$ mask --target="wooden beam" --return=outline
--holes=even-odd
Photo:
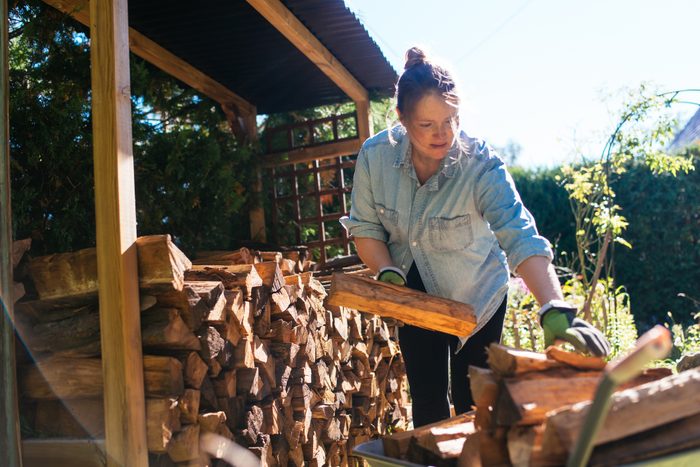
[[[19,415],[16,380],[15,351],[15,343],[13,322],[14,314],[14,289],[12,251],[11,187],[9,137],[9,92],[8,59],[8,19],[7,1],[0,4],[0,68],[0,130],[1,134],[0,147],[0,303],[0,375],[0,413],[3,414],[0,424],[0,449],[5,465],[12,467],[21,466]]]
[[[136,218],[131,123],[130,78],[129,72],[127,0],[93,0],[90,5],[92,105],[96,224],[96,242],[98,270],[102,365],[104,377],[105,441],[108,466],[148,466],[146,431],[142,348],[139,307],[139,292],[136,239]]]
[[[236,110],[243,116],[256,115],[256,107],[224,86],[137,31],[129,27],[129,45],[132,52],[152,64],[196,90],[220,103]],[[82,24],[89,25],[89,15],[88,0],[43,0],[48,4],[61,11],[72,16]]]
[[[301,22],[280,0],[247,0],[249,4],[306,56],[343,91],[354,101],[369,101],[367,91],[343,65],[333,55]]]
[[[262,164],[264,168],[276,167],[294,163],[301,163],[338,157],[340,156],[358,154],[363,140],[359,139],[353,139],[311,147],[302,148],[278,154],[272,154],[261,156]]]

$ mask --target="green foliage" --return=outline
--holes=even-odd
[[[575,228],[574,220],[569,211],[568,195],[558,178],[561,174],[560,169],[526,169],[516,166],[509,169],[517,188],[526,207],[533,215],[536,220],[539,233],[551,241],[557,255],[556,263],[563,267],[570,264],[569,253],[575,251],[576,244],[574,236]]]
[[[602,152],[600,159],[575,166],[566,166],[561,169],[571,201],[571,208],[575,218],[577,251],[575,266],[586,288],[592,288],[611,240],[629,248],[633,247],[622,235],[629,225],[626,217],[621,214],[621,207],[616,202],[616,194],[611,185],[625,173],[631,163],[642,163],[649,167],[655,175],[687,173],[694,168],[692,158],[683,155],[669,154],[665,151],[677,125],[667,110],[676,95],[671,99],[650,91],[643,85],[635,92],[629,94],[620,114],[617,126],[612,133]]]
[[[84,28],[37,0],[17,2],[11,11],[10,72],[10,120],[13,218],[14,238],[32,237],[34,254],[73,250],[95,245],[94,194],[90,88],[89,39]],[[246,187],[251,186],[253,148],[236,144],[218,104],[199,95],[140,59],[131,56],[132,124],[138,234],[170,233],[187,253],[202,248],[228,248],[249,237]]]
[[[672,311],[677,320],[686,325],[693,323],[693,315],[700,311],[700,302],[694,301],[699,296],[700,270],[700,172],[696,170],[674,177],[670,175],[655,176],[650,168],[642,164],[631,164],[625,174],[614,183],[618,203],[631,221],[625,237],[633,244],[633,249],[615,248],[614,274],[618,283],[625,284],[632,298],[633,310],[641,329],[645,329],[664,320],[668,311]],[[695,149],[695,165],[700,170],[700,151]]]
[[[89,49],[81,29],[75,26],[67,27],[55,11],[40,2],[18,6],[12,10],[12,38],[9,50],[10,78],[10,141],[13,213],[13,221],[16,238],[32,236],[37,249],[43,244],[49,251],[64,251],[94,244],[94,210],[90,107],[88,86],[90,71]]]
[[[637,331],[630,307],[629,296],[622,287],[614,288],[612,282],[600,281],[597,285],[599,290],[592,303],[592,323],[604,332],[612,347],[610,359],[631,350],[637,338]],[[542,352],[544,351],[544,337],[537,312],[539,308],[535,299],[520,278],[510,280],[509,297],[503,332],[502,342],[506,345]],[[580,310],[586,298],[584,286],[579,279],[575,278],[565,282],[562,288],[565,299]]]

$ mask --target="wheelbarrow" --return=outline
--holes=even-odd
[[[647,363],[667,356],[672,348],[670,332],[662,326],[657,326],[641,336],[632,352],[624,357],[608,364],[603,372],[603,376],[596,390],[593,401],[581,431],[579,438],[566,463],[566,467],[582,467],[587,464],[591,454],[596,436],[604,421],[610,406],[610,398],[616,388],[640,374]],[[420,467],[422,465],[386,456],[381,438],[357,445],[352,453],[365,459],[371,467],[409,466]],[[700,466],[700,449],[693,449],[625,465],[656,467]]]

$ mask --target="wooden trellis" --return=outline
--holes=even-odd
[[[323,264],[334,254],[351,254],[351,243],[346,233],[339,223],[339,219],[348,213],[349,207],[348,197],[352,188],[352,178],[359,141],[354,133],[352,137],[339,137],[344,125],[352,124],[352,131],[357,129],[356,114],[350,113],[298,123],[268,130],[266,140],[270,151],[301,154],[308,148],[310,152],[303,157],[278,158],[278,162],[268,167],[272,205],[271,220],[271,233],[275,242],[308,246],[318,261]],[[352,146],[339,146],[348,141]]]

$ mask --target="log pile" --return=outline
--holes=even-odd
[[[470,367],[470,385],[475,403],[475,411],[413,431],[385,438],[383,442],[385,455],[420,463],[429,461],[431,465],[486,466],[508,465],[521,466],[563,465],[578,436],[586,409],[589,405],[601,376],[605,363],[602,359],[587,357],[552,347],[545,354],[513,349],[493,343],[488,350],[489,369]],[[681,432],[699,418],[700,408],[696,378],[700,378],[700,368],[693,374],[671,376],[671,371],[663,368],[645,370],[641,375],[624,385],[615,393],[611,417],[597,443],[592,460],[595,465],[613,465],[639,458],[640,447],[652,437],[658,442],[645,445],[643,452],[662,452],[660,445],[669,448],[675,435],[675,446],[689,445],[691,438],[700,445],[700,431],[694,429],[679,436]],[[665,435],[657,427],[673,430],[673,435]],[[643,432],[647,433],[637,441],[629,437]],[[451,440],[448,444],[431,441],[431,437],[440,441]],[[635,405],[632,401],[640,401],[644,406]],[[661,395],[668,387],[674,388]]]
[[[213,432],[247,447],[260,457],[263,465],[348,465],[356,461],[349,453],[358,444],[393,430],[406,430],[410,417],[405,371],[396,340],[397,330],[376,316],[325,303],[326,287],[305,269],[311,264],[298,252],[257,252],[243,248],[234,252],[207,252],[190,261],[166,236],[139,237],[138,246],[148,448],[153,465],[210,465],[199,448],[199,437]],[[17,303],[17,329],[35,361],[18,369],[24,418],[31,421],[31,430],[49,437],[103,437],[102,381],[95,249],[33,259],[28,266],[36,295]]]

